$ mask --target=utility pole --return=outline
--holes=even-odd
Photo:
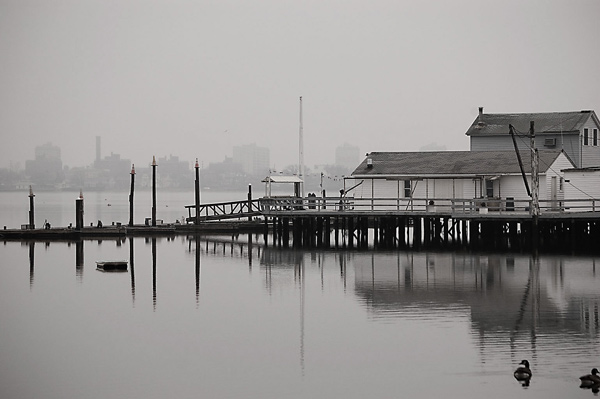
[[[532,183],[532,214],[536,219],[540,215],[539,200],[539,156],[537,148],[535,146],[535,140],[534,121],[530,121],[530,135],[531,157]]]
[[[531,157],[532,183],[532,245],[535,253],[537,253],[539,238],[539,234],[538,227],[540,211],[539,204],[539,164],[538,151],[535,145],[535,140],[534,121],[530,121],[530,135]]]

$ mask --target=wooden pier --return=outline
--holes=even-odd
[[[287,247],[354,248],[358,249],[371,247],[384,249],[403,248],[445,248],[449,249],[458,248],[525,251],[600,252],[600,202],[594,199],[559,203],[555,201],[542,204],[539,217],[530,214],[531,205],[530,201],[470,199],[466,200],[446,199],[433,201],[425,199],[395,199],[317,198],[313,197],[304,199],[282,198],[266,198],[261,200],[261,213],[265,218],[266,229],[272,231],[272,245]]]
[[[1,239],[92,239],[104,237],[168,235],[206,233],[263,233],[265,245],[284,247],[407,249],[476,249],[494,250],[595,253],[600,251],[600,201],[596,199],[541,203],[539,217],[531,214],[531,202],[527,200],[441,199],[432,200],[412,198],[371,198],[367,199],[326,197],[276,197],[247,200],[185,206],[190,214],[184,224],[177,223],[152,226],[143,225],[69,228],[0,230]]]

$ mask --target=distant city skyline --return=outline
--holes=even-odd
[[[99,0],[73,1],[32,0],[0,2],[0,140],[0,168],[34,158],[34,145],[50,142],[61,148],[63,165],[84,165],[94,158],[95,136],[103,136],[103,149],[109,149],[140,165],[151,162],[152,156],[175,154],[187,161],[218,162],[232,154],[232,146],[253,143],[270,149],[270,166],[280,169],[298,162],[299,98],[303,99],[304,165],[320,164],[332,157],[336,147],[345,141],[359,148],[360,154],[381,151],[416,151],[425,146],[455,150],[469,150],[466,132],[482,106],[490,113],[522,113],[600,110],[600,83],[595,79],[600,53],[591,50],[600,37],[599,0],[552,1],[537,0],[496,2],[475,0],[387,1],[304,2],[281,2],[277,0],[168,2],[161,0],[110,2]]]

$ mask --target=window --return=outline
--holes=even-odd
[[[594,146],[598,146],[598,129],[593,129],[593,144]]]
[[[404,183],[404,197],[408,198],[412,197],[411,182],[410,180],[405,180]]]
[[[494,196],[493,191],[494,182],[490,179],[486,179],[485,182],[486,193],[486,197],[491,198]]]
[[[588,145],[589,141],[588,134],[588,130],[586,127],[584,130],[584,134],[583,141],[584,139],[583,145]]]
[[[559,182],[559,191],[563,192],[564,182],[564,178],[562,177],[560,177]]]

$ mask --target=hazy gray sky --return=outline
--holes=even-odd
[[[54,0],[0,0],[0,167],[34,157],[34,146],[48,142],[61,146],[63,163],[73,166],[90,164],[95,156],[95,136],[101,136],[103,157],[113,151],[141,166],[150,162],[153,156],[179,155],[183,160],[222,161],[235,144],[254,144],[271,147],[271,165],[279,168],[298,162],[299,96],[303,96],[305,159],[307,165],[333,161],[336,145],[348,142],[366,151],[412,151],[433,143],[451,150],[469,150],[465,132],[483,105],[486,112],[543,112],[593,109],[600,113],[600,1],[447,0],[415,1],[300,1]]]

